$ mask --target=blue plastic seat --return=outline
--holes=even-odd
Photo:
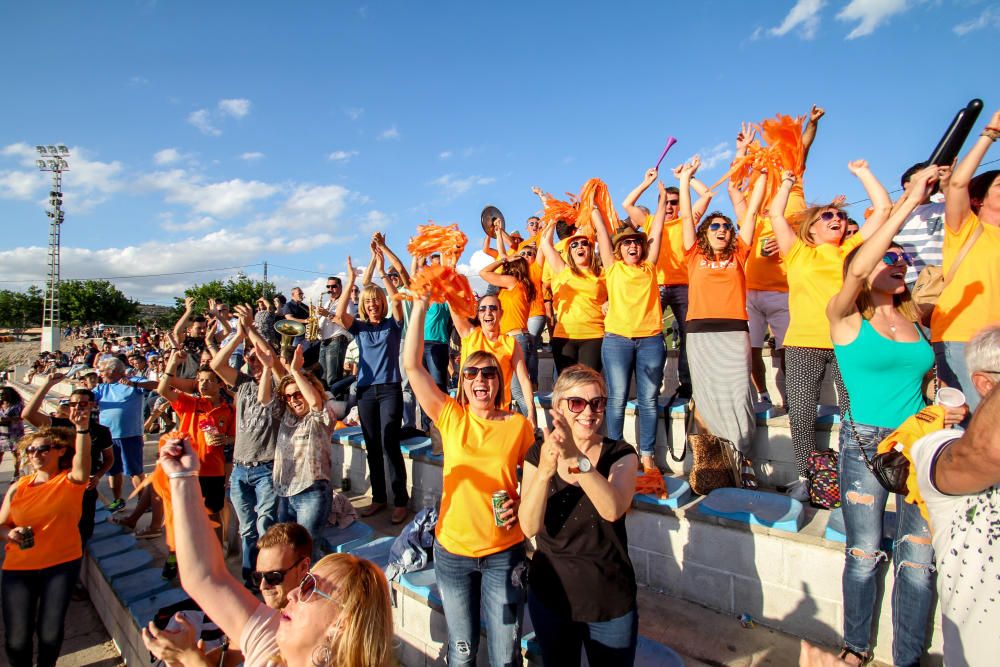
[[[116,578],[111,583],[112,589],[121,601],[127,605],[138,601],[165,590],[171,587],[171,583],[162,579],[160,568],[146,568],[130,574]]]
[[[401,452],[406,456],[412,457],[426,453],[429,453],[432,447],[432,443],[430,438],[425,436],[417,436],[400,442],[400,446]]]
[[[344,553],[355,547],[361,546],[371,540],[375,530],[361,521],[354,521],[351,525],[345,528],[339,528],[335,526],[330,526],[324,529],[320,536],[321,544],[325,545],[325,552]]]
[[[159,609],[178,603],[190,597],[182,588],[168,588],[159,592],[154,593],[129,604],[128,608],[139,628],[145,628]]]
[[[95,541],[117,536],[124,534],[124,529],[120,526],[110,521],[106,521],[99,524],[95,524],[91,539],[91,541]]]
[[[131,535],[122,534],[117,536],[92,541],[88,543],[88,549],[93,557],[100,559],[110,555],[123,553],[137,547],[137,540]]]
[[[768,492],[734,488],[715,489],[699,503],[698,509],[703,513],[749,524],[753,524],[797,533],[803,525],[803,506],[801,502],[784,495]]]
[[[152,554],[144,549],[137,548],[126,552],[107,556],[98,560],[98,567],[109,581],[117,577],[131,573],[149,565],[153,560]]]
[[[665,500],[648,494],[636,494],[633,500],[641,506],[646,505],[664,507],[677,508],[686,504],[691,501],[691,490],[687,481],[673,477],[668,476],[664,476],[664,483],[668,496]],[[637,471],[637,475],[642,473]]]
[[[840,424],[840,411],[838,406],[834,405],[819,405],[817,408],[817,415],[816,424]]]
[[[361,426],[352,426],[336,430],[332,433],[332,441],[343,445],[356,444],[363,444],[364,441]]]
[[[381,537],[354,548],[349,549],[348,552],[358,557],[371,561],[384,570],[388,564],[390,555],[390,550],[396,538],[390,537]]]
[[[429,602],[438,606],[442,606],[442,602],[436,581],[436,575],[433,566],[425,569],[413,572],[409,572],[402,575],[400,579],[400,583],[403,587]]]

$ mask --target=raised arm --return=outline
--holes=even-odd
[[[499,254],[497,251],[492,248],[491,243],[492,245],[493,236],[487,234],[484,239],[482,250],[484,254],[491,257],[495,259],[498,258]]]
[[[516,378],[521,388],[527,403],[525,407],[528,414],[527,417],[533,428],[537,428],[537,419],[531,382],[525,359],[522,351],[519,345],[515,345],[512,354],[512,360],[513,374]]]
[[[597,240],[598,248],[605,272],[612,266],[615,260],[613,247],[611,238],[604,220],[603,216],[598,208],[594,206],[591,212],[591,219],[595,232]]]
[[[487,283],[501,288],[510,289],[514,288],[517,284],[517,279],[511,275],[496,273],[497,269],[507,264],[507,260],[506,256],[501,254],[500,259],[484,267],[479,273],[480,277]]]
[[[291,365],[290,373],[303,396],[312,411],[320,411],[324,409],[326,398],[325,394],[317,385],[312,382],[303,374],[304,358],[303,347],[301,343],[294,350]]]
[[[237,324],[237,332],[235,336],[213,355],[209,365],[216,374],[230,387],[235,387],[238,376],[237,369],[229,365],[229,358],[239,345],[242,342],[246,339],[246,330],[242,315],[237,311],[239,317]]]
[[[857,312],[855,302],[869,275],[876,268],[890,246],[894,237],[912,211],[926,197],[937,177],[937,167],[931,166],[917,172],[912,180],[905,199],[901,206],[897,207],[888,221],[875,232],[870,239],[860,246],[850,266],[845,274],[843,284],[839,292],[832,298],[827,306],[827,316],[831,324],[831,329],[835,339],[839,338],[837,329],[845,319]]]
[[[976,140],[972,147],[965,156],[958,164],[951,176],[945,196],[945,217],[946,223],[950,229],[957,232],[971,211],[971,205],[968,188],[971,181],[991,145],[1000,133],[1000,109],[994,113],[988,126]]]
[[[729,195],[736,219],[741,220],[746,217],[746,212],[747,202],[743,193],[739,188],[737,184],[730,179],[727,186],[727,191]],[[740,130],[736,138],[736,144],[735,159],[745,156],[749,146],[753,141],[756,135],[756,129],[753,125],[743,122]]]
[[[636,205],[642,194],[658,179],[658,171],[655,167],[647,170],[644,177],[643,181],[628,194],[623,202],[623,206],[627,213],[630,221],[635,228],[641,229],[646,220],[646,215],[644,211]]]
[[[89,408],[81,409],[71,405],[69,420],[74,424],[76,433],[75,438],[75,448],[71,470],[67,477],[74,483],[81,484],[90,482],[91,456],[91,449],[90,422],[91,412]]]
[[[347,258],[347,268],[346,283],[343,288],[341,296],[337,303],[335,317],[345,329],[350,329],[354,321],[354,317],[348,313],[348,306],[350,299],[350,293],[355,284],[356,278],[356,273],[349,255]]]
[[[766,182],[766,172],[762,172],[756,181],[751,196],[750,204],[746,208],[744,217],[740,219],[739,228],[739,234],[744,244],[749,245],[753,242],[753,237],[756,224],[757,216],[763,201]]]
[[[439,389],[423,363],[424,337],[424,324],[427,307],[427,299],[415,299],[413,304],[404,344],[403,361],[405,371],[414,395],[424,412],[432,421],[436,421],[448,397],[445,393]]]
[[[374,243],[370,245],[372,250],[370,260],[362,276],[361,283],[362,287],[365,287],[372,283],[372,277],[374,273],[377,259],[377,257],[380,253],[377,247]]]
[[[695,223],[691,204],[690,187],[690,182],[700,165],[700,158],[696,155],[690,162],[685,164],[680,168],[679,201],[683,244],[685,251],[690,250],[696,243]]]
[[[456,314],[455,309],[449,308],[448,310],[453,324],[460,338],[464,338],[470,334],[474,328],[472,324],[468,319]]]
[[[397,293],[395,286],[386,273],[384,263],[385,259],[383,254],[380,251],[377,256],[377,268],[385,289],[387,296],[387,303],[391,314],[394,319],[399,322],[403,322],[403,307],[401,301],[394,298]]]
[[[50,390],[63,379],[63,375],[58,373],[46,376],[44,385],[39,387],[22,410],[21,418],[26,421],[36,428],[43,428],[51,425],[51,418],[46,414],[41,411],[41,407]]]
[[[553,243],[553,236],[556,224],[555,222],[549,222],[541,233],[539,243],[539,248],[542,255],[550,265],[553,275],[558,274],[566,265],[561,256],[555,249]]]
[[[160,376],[157,391],[163,398],[172,403],[178,399],[179,395],[176,389],[172,386],[170,381],[176,374],[176,370],[179,363],[186,359],[188,354],[184,349],[176,349],[171,352],[164,371]]]
[[[399,274],[404,287],[409,288],[410,282],[410,275],[398,256],[388,247],[383,233],[377,233],[376,241],[379,249],[390,264]]]
[[[172,331],[174,339],[178,343],[182,341],[185,335],[187,324],[193,314],[195,299],[192,297],[185,297],[184,301],[185,309],[181,316],[175,324]]]
[[[804,172],[809,152],[815,138],[818,127],[818,122],[825,114],[825,110],[817,105],[813,105],[810,111],[807,123],[804,129],[802,138],[803,146],[803,153],[802,162],[799,166],[799,173]]]
[[[257,400],[263,406],[270,406],[274,398],[273,393],[273,378],[272,365],[265,363],[263,369],[258,385]],[[258,355],[261,355],[261,348],[255,346]],[[268,347],[268,354],[275,355],[271,354]]]
[[[663,232],[663,226],[666,213],[666,191],[665,187],[661,181],[657,181],[658,191],[658,202],[647,237],[647,254],[646,261],[655,265],[657,261],[662,247],[661,240]]]
[[[795,175],[789,170],[784,170],[781,175],[782,180],[779,189],[770,203],[769,216],[781,256],[785,256],[793,247],[797,238],[796,232],[787,221],[784,214],[790,192],[796,180]]]
[[[884,187],[870,169],[866,160],[857,160],[849,163],[848,168],[862,183],[872,203],[873,212],[858,233],[867,241],[887,220],[893,209],[892,201]]]

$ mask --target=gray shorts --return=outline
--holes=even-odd
[[[763,348],[768,327],[774,336],[777,349],[784,349],[784,339],[790,322],[788,293],[779,291],[748,290],[747,297],[747,309],[751,348]]]

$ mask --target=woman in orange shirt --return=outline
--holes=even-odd
[[[973,177],[991,145],[1000,137],[1000,112],[998,110],[951,176],[945,202],[945,230],[943,271],[945,275],[957,264],[953,277],[942,293],[932,314],[931,329],[941,379],[951,386],[958,387],[965,393],[970,409],[975,410],[981,398],[971,382],[964,356],[966,344],[978,331],[1000,319],[1000,170],[991,170]],[[967,247],[966,256],[957,263],[959,254]]]
[[[822,379],[827,363],[831,366],[841,402],[845,394],[833,350],[825,307],[842,286],[842,267],[845,256],[867,239],[886,221],[892,209],[892,203],[885,189],[871,171],[865,160],[850,162],[848,168],[861,181],[872,203],[873,213],[857,234],[843,241],[848,216],[837,200],[826,206],[813,206],[797,213],[795,217],[802,221],[796,233],[784,216],[789,195],[796,179],[790,171],[783,172],[781,186],[770,205],[770,220],[788,274],[790,323],[785,338],[786,387],[788,410],[798,480],[788,486],[788,494],[801,501],[808,500],[807,464],[809,455],[815,448],[815,423]]]
[[[505,410],[503,404],[503,379],[497,359],[487,352],[475,352],[463,361],[456,400],[439,389],[423,365],[423,324],[428,302],[415,300],[404,348],[403,362],[416,399],[441,432],[444,457],[441,504],[434,548],[435,571],[448,628],[448,665],[475,665],[480,637],[480,609],[485,617],[490,666],[520,665],[520,622],[524,605],[526,560],[523,534],[517,523],[518,469],[534,439],[532,426],[522,415]],[[501,502],[495,492],[504,492],[508,500]]]
[[[687,315],[687,352],[695,402],[699,414],[711,433],[729,440],[742,452],[749,452],[755,424],[752,402],[750,367],[751,360],[746,298],[746,264],[750,252],[756,218],[764,193],[765,177],[758,178],[738,233],[730,219],[718,212],[707,214],[696,231],[691,209],[690,180],[701,164],[697,157],[680,170],[680,203],[684,246],[686,254],[690,300]]]
[[[32,666],[34,638],[38,637],[37,665],[47,667],[55,666],[62,645],[66,615],[74,586],[78,579],[82,557],[82,542],[78,528],[82,512],[82,500],[89,481],[91,461],[90,410],[70,405],[69,419],[75,426],[75,443],[68,429],[42,428],[23,438],[20,443],[23,453],[29,457],[35,473],[24,476],[11,485],[0,509],[0,537],[7,543],[0,591],[6,639],[5,646],[9,664],[15,667]]]
[[[601,372],[601,351],[604,332],[604,314],[602,309],[607,300],[607,291],[599,260],[593,247],[594,241],[591,236],[570,231],[560,239],[561,252],[555,249],[552,239],[558,223],[551,223],[541,233],[540,248],[552,273],[552,301],[557,317],[551,340],[553,358],[557,373],[579,362],[597,371]]]
[[[655,468],[654,453],[658,415],[657,396],[661,383],[666,352],[662,332],[662,313],[659,296],[656,265],[661,246],[660,240],[665,213],[665,187],[658,181],[659,199],[648,239],[646,234],[628,227],[611,237],[602,215],[595,206],[591,214],[605,271],[608,299],[604,339],[602,345],[602,362],[608,386],[607,436],[615,441],[623,438],[625,408],[634,371],[637,390],[638,436],[641,463],[646,468]],[[647,177],[657,178],[656,168],[647,171]]]

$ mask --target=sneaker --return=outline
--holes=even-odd
[[[108,511],[113,513],[117,513],[123,511],[126,505],[124,499],[119,498],[112,501],[107,507]]]
[[[809,488],[808,479],[799,477],[797,480],[786,486],[785,490],[785,494],[792,498],[801,502],[807,502],[809,499]]]
[[[161,572],[161,578],[167,581],[171,581],[176,578],[178,573],[176,555],[172,553],[168,555],[168,556]]]

